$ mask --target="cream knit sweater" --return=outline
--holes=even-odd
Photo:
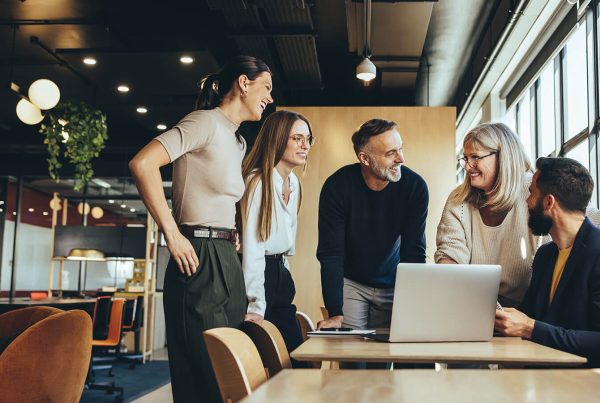
[[[541,244],[550,241],[549,237],[540,237],[532,235],[528,227],[528,210],[526,200],[529,194],[528,188],[533,174],[527,173],[524,182],[523,188],[517,190],[520,194],[518,201],[499,226],[495,227],[485,226],[477,208],[467,203],[454,203],[448,198],[438,227],[436,240],[437,249],[434,256],[436,263],[445,258],[449,258],[460,264],[499,264],[502,268],[499,296],[500,303],[506,306],[519,306],[529,285],[531,274],[531,265],[537,249]],[[600,221],[600,215],[597,209],[589,208],[587,214],[594,224],[598,225]]]

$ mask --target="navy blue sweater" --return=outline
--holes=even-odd
[[[342,315],[344,277],[368,286],[379,288],[394,288],[397,263],[402,262],[425,262],[425,226],[429,198],[427,186],[422,177],[405,166],[401,168],[401,181],[391,182],[381,191],[372,191],[366,184],[361,173],[360,164],[356,163],[341,168],[327,179],[320,194],[317,257],[321,264],[321,279],[324,302],[330,316]]]

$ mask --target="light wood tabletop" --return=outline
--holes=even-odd
[[[578,366],[587,362],[585,358],[537,344],[520,338],[495,337],[489,342],[402,343],[392,343],[380,342],[358,338],[336,338],[314,337],[309,339],[291,353],[291,357],[299,361],[336,361],[359,362],[437,363],[502,364],[552,366]]]
[[[482,402],[490,403],[501,402],[597,402],[600,388],[600,374],[591,370],[509,370],[497,371],[475,370],[449,370],[436,372],[432,370],[346,370],[324,371],[313,369],[297,370],[284,370],[255,390],[252,394],[242,401],[247,403],[282,402],[290,403],[297,402],[342,402],[346,403],[359,402]]]

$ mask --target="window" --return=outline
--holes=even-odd
[[[531,102],[530,91],[528,90],[525,94],[523,98],[519,102],[517,108],[517,133],[521,139],[523,145],[526,151],[530,158],[533,156],[532,151],[532,146],[531,115]]]
[[[570,139],[583,130],[588,127],[588,119],[587,69],[586,46],[586,28],[585,19],[568,41],[564,50],[564,61],[565,71],[563,75],[565,97],[565,140]]]
[[[556,140],[555,121],[556,117],[555,108],[555,64],[552,60],[541,74],[539,81],[538,103],[539,123],[540,132],[538,133],[539,143],[539,151],[537,157],[542,156],[548,156],[556,150]]]

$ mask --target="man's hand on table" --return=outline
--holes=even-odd
[[[504,308],[504,310],[496,310],[495,321],[495,330],[505,336],[515,336],[530,339],[535,324],[535,320],[530,318],[523,313],[513,308]]]
[[[328,319],[322,320],[317,323],[317,329],[326,328],[342,328],[343,316],[341,315],[338,316],[334,316]]]

